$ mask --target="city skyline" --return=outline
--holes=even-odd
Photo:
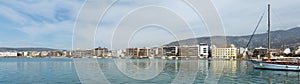
[[[75,23],[86,23],[86,27],[90,27],[89,23],[95,23],[93,22],[85,22],[77,20],[77,16],[81,11],[80,9],[84,3],[84,0],[62,1],[55,0],[51,1],[41,1],[23,0],[21,1],[15,0],[9,1],[0,1],[0,7],[1,11],[0,20],[1,29],[0,34],[1,38],[0,43],[0,47],[43,47],[65,49],[72,49],[72,42],[73,28]],[[297,27],[300,25],[300,21],[296,19],[300,17],[300,12],[299,5],[300,1],[294,0],[287,2],[283,0],[263,1],[242,1],[234,0],[220,1],[212,0],[222,20],[224,26],[225,34],[229,36],[233,36],[250,35],[252,32],[259,18],[266,9],[267,2],[272,5],[272,30],[286,30],[290,28]],[[95,47],[99,46],[110,47],[113,34],[115,28],[123,17],[134,9],[150,5],[166,7],[186,21],[190,26],[191,30],[196,37],[210,36],[208,31],[201,18],[196,15],[190,7],[180,0],[170,2],[169,0],[163,1],[158,0],[152,1],[137,1],[123,0],[115,3],[105,15],[99,25],[95,35]],[[183,40],[174,38],[169,32],[159,27],[151,26],[136,33],[132,36],[130,46],[133,47],[157,46],[178,40]],[[265,17],[257,33],[266,33],[266,19]],[[181,33],[185,39],[192,38],[192,37],[184,36],[187,30],[183,29],[179,26],[175,26],[177,31]],[[98,9],[91,9],[87,11],[93,11]],[[160,17],[164,19],[169,19],[171,18],[166,18]],[[94,4],[98,6],[102,4]],[[170,20],[170,23],[175,23]],[[102,0],[98,1],[102,3]]]

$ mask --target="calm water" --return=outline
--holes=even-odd
[[[300,83],[300,72],[282,71],[258,70],[253,68],[252,64],[245,61],[216,60],[212,61],[202,60],[161,60],[155,59],[151,60],[145,59],[140,60],[134,59],[75,59],[61,58],[45,59],[32,58],[28,59],[24,58],[0,58],[0,84],[16,84],[14,83],[22,84],[60,84],[101,83],[124,84],[158,83],[162,84],[169,83],[176,83],[180,84],[185,83],[192,83],[196,84],[203,83],[235,84],[246,83],[259,83],[263,84],[270,83],[296,84]]]

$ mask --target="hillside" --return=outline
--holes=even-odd
[[[12,48],[4,47],[0,47],[0,51],[49,51],[56,50],[58,49],[44,48]]]
[[[288,48],[294,49],[298,46],[300,45],[300,27],[296,27],[288,30],[285,30],[271,31],[271,48],[273,48],[282,49],[283,43],[285,46],[286,47],[290,47]],[[238,47],[246,47],[247,43],[249,40],[251,36],[252,35],[249,35],[245,36],[226,36],[227,44],[233,44]],[[262,46],[263,47],[267,47],[267,33],[262,33],[264,34],[255,34],[250,44],[249,48],[251,49]],[[198,38],[193,38],[184,40],[180,40],[180,43],[183,45],[194,45],[198,43],[206,43],[210,44],[210,37],[200,37]],[[180,45],[178,44],[179,42],[177,40],[176,42],[172,42],[166,45],[167,46]]]

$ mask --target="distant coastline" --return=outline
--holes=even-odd
[[[47,48],[37,47],[22,47],[18,48],[6,47],[0,47],[0,52],[11,51],[47,51],[60,50],[60,49]]]

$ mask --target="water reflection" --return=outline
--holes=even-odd
[[[51,83],[49,84],[56,83],[80,83],[79,80],[75,74],[74,68],[72,60],[56,59],[58,60],[40,59],[6,59],[2,58],[1,60],[0,58],[0,83],[3,84],[23,84],[42,83]]]
[[[122,74],[124,74],[129,77],[138,80],[146,80],[151,79],[155,77],[162,72],[162,71],[165,66],[164,66],[166,62],[164,61],[166,60],[150,59],[137,60],[127,59],[114,59],[116,67],[117,65],[118,70],[122,72]],[[111,66],[113,66],[112,64]]]
[[[175,67],[178,67],[179,67],[179,71],[176,76],[174,80],[173,79],[172,83],[179,84],[185,84],[183,83],[189,84],[193,83],[197,75],[197,73],[199,69],[200,65],[199,67],[199,61],[194,61],[196,62],[192,61],[180,60],[180,65],[178,65],[176,66],[177,62],[177,59],[175,62]],[[174,69],[177,70],[176,68]]]
[[[240,60],[214,60],[210,61],[206,60],[179,60],[141,59],[140,60],[134,59],[0,59],[0,82],[5,84],[10,83],[88,83],[86,84],[95,83],[110,83],[114,84],[127,83],[131,84],[152,83],[160,83],[164,84],[175,83],[181,84],[182,83],[188,84],[211,83],[227,84],[254,83],[261,83],[265,84],[270,83],[278,83],[291,84],[300,83],[300,72],[282,71],[262,70],[254,69],[252,64],[246,61]]]
[[[220,84],[227,83],[299,83],[299,72],[280,71],[260,70],[254,69],[251,63],[245,61],[239,60],[215,60],[211,61],[205,60],[162,60],[156,59],[152,60],[146,59],[139,60],[133,59],[120,59],[116,60],[98,59],[98,65],[86,65],[84,66],[96,67],[98,66],[101,70],[107,82],[115,84],[116,83],[133,83],[137,84],[142,83],[176,83],[180,84],[183,83],[187,84],[196,83],[222,83]]]
[[[165,83],[177,83],[179,84],[184,83],[188,84],[193,83],[195,83],[195,81],[205,83],[218,83],[219,80],[223,73],[231,72],[236,73],[237,67],[237,61],[225,61],[221,60],[217,61],[199,60],[161,60],[157,59],[151,60],[147,59],[139,60],[131,59],[127,59],[109,60],[113,62],[102,62],[105,60],[99,59],[98,61],[100,67],[104,74],[104,75],[110,83],[138,83],[157,82],[157,81]],[[201,80],[196,80],[200,78],[204,78]],[[198,75],[201,74],[203,75]]]

